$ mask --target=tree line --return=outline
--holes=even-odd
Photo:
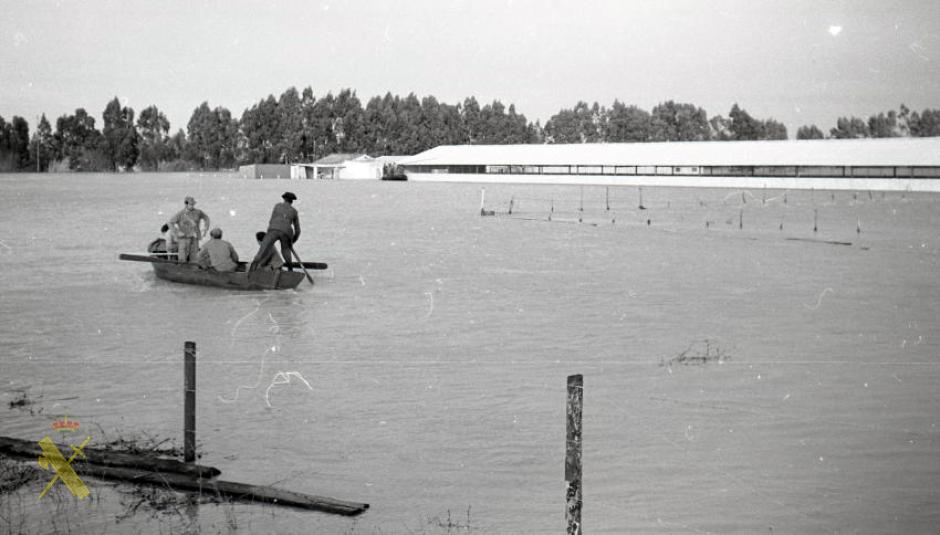
[[[705,110],[691,103],[664,101],[649,111],[616,101],[609,107],[579,101],[573,108],[560,110],[544,124],[530,122],[511,105],[507,107],[498,100],[481,105],[474,96],[452,106],[433,97],[385,95],[372,97],[364,106],[351,88],[316,98],[310,86],[299,92],[292,86],[277,98],[270,94],[234,117],[228,109],[203,102],[193,112],[186,127],[171,134],[170,122],[156,106],[149,106],[137,114],[114,97],[104,108],[102,129],[97,130],[95,119],[82,108],[56,119],[55,129],[43,114],[31,136],[28,121],[15,115],[9,124],[0,116],[0,171],[181,171],[232,168],[242,164],[308,162],[333,153],[365,153],[373,156],[414,154],[439,145],[476,144],[579,143],[788,139],[786,126],[772,119],[758,119],[735,103],[727,115],[708,116]],[[940,110],[912,111],[902,104],[899,111],[882,112],[869,118],[841,117],[826,136],[815,124],[799,127],[796,139],[940,136]]]

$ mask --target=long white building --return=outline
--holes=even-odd
[[[940,191],[940,138],[836,139],[814,140],[581,144],[481,145],[440,146],[399,161],[409,180],[509,183],[683,186],[748,188]]]

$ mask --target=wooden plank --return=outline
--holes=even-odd
[[[84,463],[92,465],[129,468],[165,473],[175,473],[195,477],[210,478],[220,475],[221,471],[214,467],[202,465],[186,463],[171,459],[160,458],[152,454],[142,454],[94,448],[84,448],[85,458]],[[7,455],[37,459],[43,452],[38,442],[4,437],[0,437],[0,452]],[[56,444],[61,451],[70,450],[69,446],[64,444]]]
[[[137,484],[145,484],[171,488],[175,490],[227,497],[245,501],[269,503],[349,516],[361,514],[369,508],[369,504],[345,501],[327,497],[305,494],[262,486],[226,481],[200,479],[180,474],[160,473],[124,468],[105,467],[77,462],[73,464],[77,473],[98,478],[125,481]]]
[[[180,264],[174,260],[152,256],[133,254],[123,253],[118,256],[120,260],[152,263],[173,264]],[[328,269],[328,264],[320,262],[303,262],[301,266],[307,269],[320,270]],[[294,268],[300,268],[302,263],[293,262],[289,262],[284,265]],[[247,262],[239,262],[240,271],[244,271],[243,268],[247,266]]]
[[[118,255],[120,260],[131,261],[146,262],[151,263],[161,263],[178,264],[177,260],[171,260],[169,259],[143,255],[121,253],[123,254]]]
[[[826,240],[807,238],[791,237],[787,237],[786,240],[789,241],[802,241],[814,243],[818,243],[834,245],[851,246],[853,242],[836,241],[830,240]]]

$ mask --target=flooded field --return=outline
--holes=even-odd
[[[205,533],[557,533],[564,529],[565,380],[570,373],[584,375],[584,526],[591,533],[932,533],[940,523],[940,238],[940,195],[907,193],[486,185],[486,207],[497,215],[480,217],[481,185],[432,183],[247,181],[220,175],[2,175],[0,190],[0,435],[37,440],[48,434],[75,444],[87,433],[94,444],[142,434],[182,447],[182,354],[185,340],[198,344],[198,437],[201,462],[222,469],[223,478],[372,504],[369,511],[355,519],[247,503],[186,505],[160,511],[140,506],[126,486],[88,479],[93,498],[78,503],[61,484],[43,500],[36,499],[48,477],[0,496],[0,531],[93,533],[201,531]],[[255,253],[254,231],[264,229],[272,206],[284,190],[295,191],[304,233],[296,247],[303,259],[331,265],[293,292],[236,292],[157,281],[147,264],[117,261],[120,252],[139,253],[190,194],[246,260]],[[76,435],[53,431],[49,424],[65,415],[82,425]]]

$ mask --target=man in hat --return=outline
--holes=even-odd
[[[211,267],[218,271],[234,271],[238,264],[238,256],[233,246],[229,242],[222,239],[222,230],[217,227],[212,229],[209,233],[211,237],[200,250],[197,257],[199,264],[207,268]]]
[[[210,219],[202,210],[195,208],[196,200],[188,195],[184,200],[185,208],[173,216],[167,223],[176,236],[178,249],[178,259],[179,263],[194,262],[199,249],[198,245],[202,237],[200,221],[204,220],[206,232],[210,227]]]
[[[301,232],[298,213],[296,209],[292,206],[292,202],[298,198],[291,192],[285,192],[282,196],[283,202],[276,204],[273,210],[267,231],[259,247],[259,251],[254,258],[249,269],[251,271],[268,264],[274,251],[274,243],[280,242],[282,255],[287,264],[288,270],[292,270],[289,263],[292,258],[292,244],[296,242]]]

